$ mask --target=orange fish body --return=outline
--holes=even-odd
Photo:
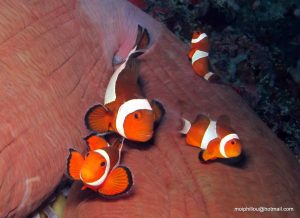
[[[180,131],[181,133],[186,135],[186,143],[192,146],[198,147],[203,150],[201,158],[205,161],[212,160],[219,158],[229,158],[238,157],[241,153],[241,144],[238,135],[226,124],[219,119],[218,121],[214,121],[203,115],[198,115],[196,119],[193,123],[185,119],[182,119],[183,125],[182,129]]]
[[[208,69],[209,63],[208,57],[209,55],[209,44],[208,39],[206,34],[198,31],[197,31],[193,33],[193,34],[191,42],[191,48],[188,54],[188,56],[192,63],[192,67],[195,72],[199,75],[205,79],[209,81],[214,81],[219,79],[217,75],[211,72],[209,72],[209,67]]]
[[[135,47],[131,50],[126,59],[125,62],[118,67],[112,76],[108,84],[104,100],[104,105],[96,105],[89,109],[85,117],[85,122],[88,129],[101,133],[105,133],[110,131],[118,133],[125,138],[132,140],[144,142],[149,140],[152,136],[154,123],[160,120],[164,112],[162,105],[158,102],[153,100],[151,103],[142,95],[142,91],[138,85],[138,63],[137,56],[141,55],[149,43],[149,35],[146,29],[144,29],[139,26],[138,30],[138,34]]]
[[[88,188],[98,192],[101,195],[105,197],[113,197],[118,196],[122,194],[127,193],[131,190],[133,184],[132,175],[129,169],[123,166],[119,166],[122,144],[116,143],[111,146],[102,138],[95,135],[90,135],[86,140],[89,147],[89,151],[84,158],[79,152],[78,152],[70,148],[70,152],[67,163],[67,172],[70,177],[74,180],[78,180],[82,181],[84,185],[82,190]]]

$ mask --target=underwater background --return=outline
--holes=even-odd
[[[208,34],[210,43],[210,60],[212,69],[222,77],[228,85],[235,89],[256,113],[289,148],[299,161],[300,147],[300,52],[300,5],[298,0],[290,0],[286,1],[274,0],[270,1],[266,0],[174,0],[165,1],[144,0],[131,0],[135,4],[147,13],[164,24],[183,41],[189,44],[193,31],[198,29]]]
[[[289,148],[300,163],[300,144],[300,56],[300,5],[298,0],[281,1],[277,0],[270,1],[266,0],[177,0],[160,1],[150,0],[128,0],[132,3],[162,23],[179,38],[187,44],[187,49],[194,30],[200,30],[208,34],[210,43],[210,62],[212,70],[223,78],[224,82],[236,91],[272,130]],[[56,216],[61,217],[71,183],[68,181],[61,184],[51,198],[46,202],[34,213],[29,217],[51,217],[54,211]]]

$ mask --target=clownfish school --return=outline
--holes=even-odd
[[[96,192],[101,196],[105,198],[114,198],[128,194],[132,190],[133,184],[133,175],[130,169],[125,166],[120,165],[123,143],[125,139],[142,143],[149,141],[153,136],[155,128],[161,121],[165,113],[163,104],[156,100],[150,100],[142,94],[142,87],[138,84],[139,74],[139,66],[140,62],[138,57],[146,51],[150,43],[150,36],[148,30],[138,25],[136,42],[124,61],[115,71],[112,75],[108,83],[104,97],[104,102],[91,106],[88,110],[84,119],[87,129],[94,132],[84,139],[88,148],[85,156],[73,149],[69,149],[69,155],[67,159],[67,175],[73,180],[83,182],[82,190],[90,189]],[[221,159],[232,159],[240,156],[242,152],[242,148],[240,140],[238,136],[230,126],[229,118],[222,116],[215,121],[204,115],[198,115],[193,122],[181,117],[180,123],[180,128],[178,134],[184,135],[186,144],[200,148],[199,159],[203,163]],[[193,34],[191,42],[191,48],[188,55],[195,73],[210,82],[220,79],[217,75],[209,71],[209,67],[208,52],[209,48],[207,35],[198,31]],[[104,136],[109,134],[117,137],[112,144],[106,140]]]

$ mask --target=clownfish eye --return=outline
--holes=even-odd
[[[134,117],[135,119],[139,119],[141,116],[141,114],[137,112],[135,114],[134,112]]]
[[[235,141],[231,141],[231,144],[235,144]]]
[[[103,162],[100,163],[100,166],[103,167],[107,164],[103,161]]]

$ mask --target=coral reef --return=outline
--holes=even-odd
[[[236,90],[277,135],[281,139],[285,142],[299,160],[300,150],[299,146],[300,138],[300,116],[299,112],[300,104],[300,90],[299,86],[300,64],[300,15],[296,0],[284,1],[265,1],[255,0],[251,1],[217,0],[204,0],[200,1],[184,0],[161,1],[145,0],[146,5],[143,10],[162,22],[181,39],[189,43],[192,31],[199,29],[209,33],[211,46],[210,59],[213,70],[222,75],[225,82]]]

